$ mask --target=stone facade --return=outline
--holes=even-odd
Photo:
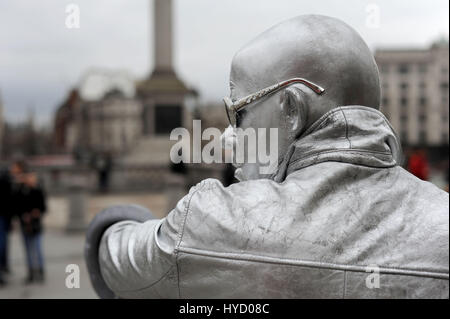
[[[380,72],[382,91],[381,111],[386,115],[398,133],[403,144],[408,146],[433,147],[448,146],[449,142],[449,51],[448,42],[434,43],[429,49],[380,49],[375,51],[375,56]]]
[[[187,107],[187,100],[197,98],[197,92],[186,85],[177,75],[173,67],[172,0],[155,0],[153,4],[154,58],[154,68],[148,77],[136,84],[137,97],[142,104],[142,135],[137,144],[131,152],[123,156],[124,163],[128,165],[171,165],[169,154],[171,146],[176,142],[170,140],[170,133],[174,128],[181,127],[191,130],[192,126],[192,116],[190,111]]]
[[[105,152],[113,154],[120,154],[128,151],[135,145],[137,140],[142,135],[142,119],[141,121],[142,107],[141,102],[133,98],[127,98],[119,91],[115,90],[107,93],[103,99],[97,102],[87,102],[81,116],[82,140],[86,142],[85,148],[99,152]]]
[[[57,109],[54,116],[53,139],[53,144],[54,148],[57,153],[70,153],[74,150],[78,136],[78,129],[75,120],[77,117],[77,113],[81,107],[81,101],[79,97],[78,90],[74,89],[69,92],[69,93],[64,102]]]
[[[77,89],[72,90],[65,101],[58,109],[55,115],[54,126],[54,144],[58,152],[62,153],[89,154],[107,153],[113,155],[121,154],[128,151],[136,144],[137,140],[142,134],[142,103],[128,92],[123,85],[110,84],[97,86],[96,92],[86,88],[85,82],[91,81],[84,79]]]
[[[171,130],[180,126],[191,130],[192,116],[186,105],[187,100],[196,98],[197,92],[187,87],[177,75],[172,64],[172,0],[155,0],[153,4],[154,40],[154,69],[147,77],[140,81],[134,81],[124,72],[97,69],[86,74],[81,81],[77,89],[72,92],[57,111],[55,121],[55,141],[62,152],[93,155],[107,153],[115,157],[115,162],[133,166],[170,165],[169,150],[175,142],[170,140]]]

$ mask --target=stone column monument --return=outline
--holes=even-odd
[[[154,52],[155,72],[164,72],[173,73],[172,62],[173,54],[172,47],[173,43],[172,30],[172,0],[154,0],[154,9],[153,13],[154,23]]]
[[[173,128],[182,126],[189,127],[190,122],[190,118],[184,104],[186,97],[198,94],[193,90],[188,88],[182,80],[177,75],[173,66],[173,39],[172,0],[153,0],[152,10],[154,38],[153,44],[154,58],[154,66],[153,70],[148,77],[139,83],[137,87],[137,93],[143,103],[143,131],[146,136],[161,137],[167,138]]]

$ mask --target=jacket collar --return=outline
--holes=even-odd
[[[305,131],[289,148],[287,153],[280,162],[277,171],[272,177],[275,181],[280,182],[284,181],[287,175],[302,168],[323,162],[332,161],[381,168],[391,167],[401,164],[403,157],[398,137],[388,121],[382,113],[372,108],[361,106],[344,106],[333,109],[325,114]]]

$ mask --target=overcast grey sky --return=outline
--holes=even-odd
[[[28,109],[33,107],[40,123],[51,120],[52,113],[65,96],[68,90],[79,82],[83,74],[91,68],[106,68],[127,70],[136,78],[144,77],[151,69],[153,55],[151,49],[153,39],[151,29],[150,0],[1,0],[0,5],[0,92],[7,118],[16,121],[24,118]],[[445,0],[325,0],[319,1],[291,0],[174,0],[175,28],[175,67],[179,74],[188,84],[197,88],[203,101],[218,101],[228,93],[228,73],[232,56],[241,46],[266,29],[279,22],[297,15],[314,13],[337,17],[354,27],[364,38],[372,49],[379,47],[400,46],[424,47],[437,38],[444,36],[448,38],[449,18],[449,2]],[[70,2],[80,6],[80,29],[66,29],[65,24],[65,8]],[[380,10],[380,24],[378,28],[367,27],[367,6],[371,4],[377,4]]]

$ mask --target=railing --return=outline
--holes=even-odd
[[[173,174],[169,166],[159,165],[150,166],[130,165],[114,165],[108,174],[107,191],[114,192],[153,191],[158,192],[166,190],[168,182]],[[38,173],[40,181],[42,182],[47,192],[53,194],[63,194],[69,192],[74,185],[78,186],[82,185],[88,192],[95,192],[100,190],[99,185],[99,172],[93,168],[82,166],[39,166],[30,168]],[[207,178],[215,178],[221,180],[224,169],[223,165],[190,164],[186,166],[186,174],[178,174],[184,181],[186,191],[192,186]]]

